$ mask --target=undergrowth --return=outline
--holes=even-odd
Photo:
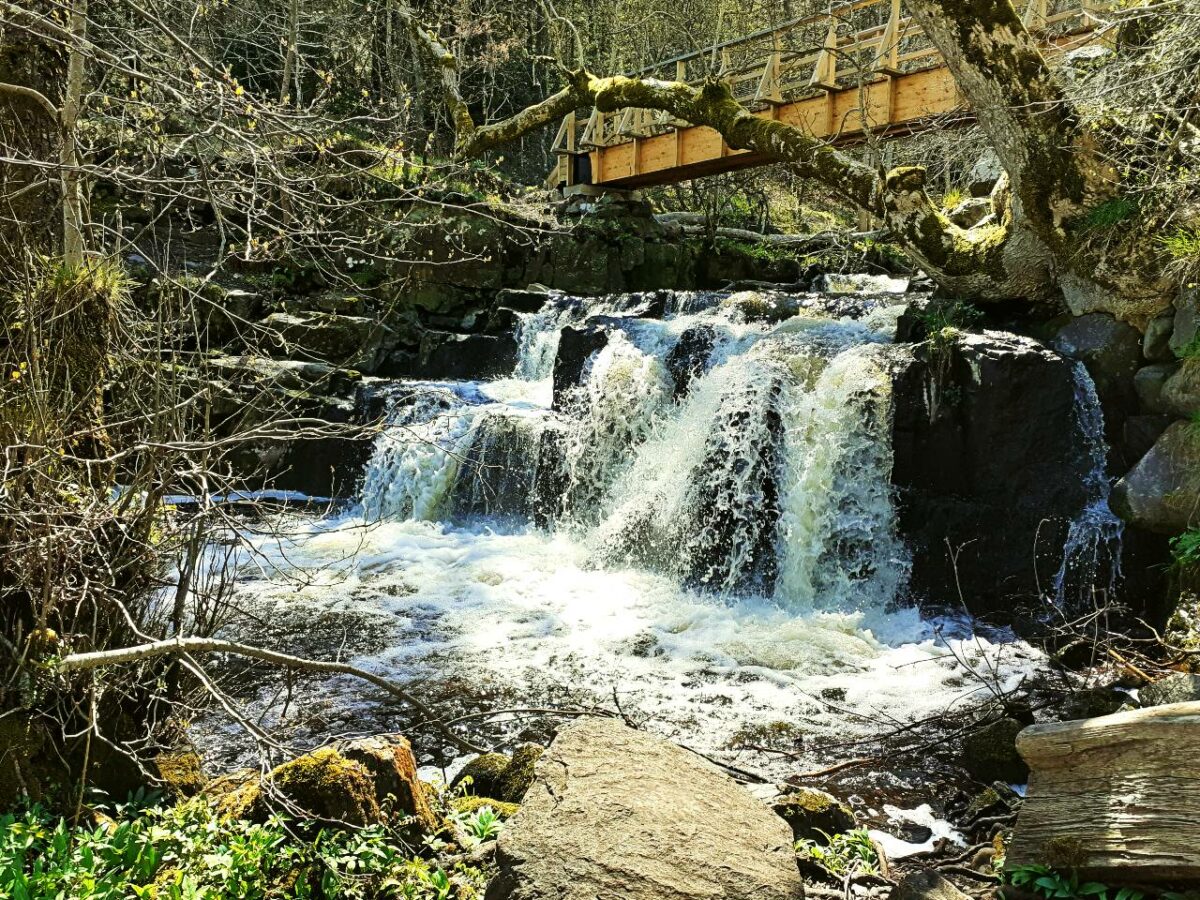
[[[838,879],[879,874],[879,859],[878,852],[866,828],[860,828],[830,836],[821,831],[826,840],[824,844],[808,839],[796,840],[795,849],[799,857],[815,864]]]
[[[74,827],[38,804],[0,817],[0,896],[14,900],[125,900],[131,898],[158,900],[269,900],[277,898],[357,900],[361,898],[404,898],[408,900],[444,900],[479,896],[486,879],[482,871],[459,862],[444,869],[420,856],[392,830],[379,826],[350,831],[308,828],[277,815],[262,824],[220,818],[206,801],[194,800],[175,806],[129,804],[112,808],[110,816],[98,814],[92,824]],[[476,822],[476,837],[495,836],[496,822]]]

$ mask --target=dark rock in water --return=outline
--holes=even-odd
[[[495,298],[495,305],[499,307],[507,307],[520,312],[532,313],[540,310],[552,294],[549,288],[539,285],[532,285],[524,289],[504,289],[498,292]]]
[[[491,416],[481,421],[475,432],[473,442],[459,471],[453,492],[455,513],[465,516],[475,515],[513,517],[523,520],[530,516],[540,447],[540,434],[535,420],[520,416]]]
[[[1200,674],[1177,673],[1166,677],[1139,690],[1139,699],[1143,707],[1156,706],[1195,701],[1200,700]]]
[[[1010,784],[1023,784],[1028,777],[1029,768],[1016,749],[1016,736],[1027,724],[1013,718],[1007,717],[968,734],[963,740],[962,767],[974,778],[986,784],[997,780]]]
[[[674,386],[674,397],[678,399],[686,394],[692,380],[707,369],[708,362],[716,342],[716,331],[711,325],[703,324],[688,329],[682,333],[678,341],[665,358],[665,365],[672,378]]]
[[[567,326],[563,328],[553,369],[552,382],[553,397],[552,407],[556,412],[564,409],[568,393],[582,385],[589,360],[592,355],[605,347],[609,339],[609,333],[605,328],[595,325]]]
[[[414,377],[431,379],[470,380],[497,377],[511,374],[517,363],[518,350],[515,336],[511,333],[502,335],[472,334],[427,330],[422,336],[420,349],[416,354],[402,350],[391,354],[379,369],[378,374],[387,377]]]
[[[488,900],[590,900],[619,897],[628,900],[802,900],[803,890],[788,826],[742,788],[704,760],[668,742],[610,719],[586,718],[563,729],[537,765],[535,782],[496,844],[499,873],[486,890]]]
[[[897,838],[908,843],[920,845],[924,844],[933,837],[933,831],[929,827],[910,822],[900,822],[889,826],[889,831]]]
[[[539,443],[531,503],[532,520],[539,527],[549,527],[563,511],[562,506],[568,483],[568,477],[564,467],[564,430],[561,422],[551,421],[542,431]]]
[[[930,869],[923,869],[905,876],[890,893],[888,900],[969,900],[969,896],[959,889],[945,877]]]
[[[827,843],[827,837],[853,830],[856,823],[854,813],[831,794],[812,788],[800,788],[776,799],[772,805],[773,810],[789,824],[796,840],[806,839]]]
[[[971,613],[1009,622],[1016,607],[1037,600],[1039,584],[1048,585],[1059,568],[1068,521],[1083,509],[1089,497],[1081,479],[1081,440],[1074,427],[1075,390],[1071,364],[1031,339],[997,333],[965,334],[949,344],[923,346],[894,380],[893,482],[897,489],[899,528],[913,552],[911,586],[915,596],[951,604],[959,597]]]

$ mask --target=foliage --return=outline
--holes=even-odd
[[[927,333],[933,336],[941,333],[948,329],[969,330],[982,324],[983,312],[967,301],[955,300],[951,302],[931,303],[917,312],[917,316],[924,326]]]
[[[742,255],[754,260],[765,262],[775,262],[788,260],[794,258],[794,254],[786,249],[764,242],[741,241],[724,238],[718,238],[715,245],[717,252]]]
[[[1200,529],[1193,528],[1171,539],[1170,544],[1174,566],[1190,568],[1200,564]]]
[[[497,837],[504,827],[504,823],[495,809],[485,804],[461,820],[468,834],[478,843],[482,843],[490,839]]]
[[[810,839],[801,839],[795,843],[795,850],[799,856],[816,864],[829,873],[839,878],[878,874],[879,861],[878,852],[866,828],[860,828],[832,837],[822,832],[827,842],[823,845]]]
[[[1139,206],[1135,199],[1123,197],[1117,197],[1104,201],[1093,208],[1086,214],[1086,226],[1090,229],[1103,229],[1113,227],[1132,218],[1138,212]]]
[[[1171,258],[1176,261],[1200,264],[1200,226],[1189,228],[1181,226],[1174,231],[1160,238],[1162,244]]]
[[[1046,865],[1024,865],[1009,870],[1008,879],[1012,885],[1053,900],[1082,900],[1087,897],[1096,900],[1144,900],[1145,894],[1141,891],[1128,887],[1114,888],[1099,882],[1081,882],[1077,872],[1064,873]],[[1178,895],[1165,893],[1159,896],[1168,900]]]
[[[400,897],[415,900],[441,900],[480,888],[485,878],[479,870],[457,865],[448,872],[415,855],[390,831],[379,826],[346,832],[323,829],[313,832],[276,815],[263,824],[219,818],[207,802],[196,800],[172,807],[130,805],[115,807],[113,819],[101,815],[93,826],[73,828],[38,805],[0,818],[0,896],[23,900],[61,897],[76,900],[124,900],[129,897],[162,900],[217,900],[221,898],[333,898]]]

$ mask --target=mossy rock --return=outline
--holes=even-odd
[[[509,765],[500,776],[495,795],[498,799],[511,803],[520,803],[533,782],[535,773],[535,764],[544,752],[544,748],[535,744],[525,744],[516,748]]]
[[[465,779],[470,778],[471,782],[467,789],[472,794],[482,796],[496,796],[500,790],[502,777],[512,761],[508,756],[498,753],[485,753],[467,763],[451,782],[451,788],[455,788],[462,784]]]
[[[200,755],[192,748],[159,753],[152,761],[152,771],[166,794],[173,798],[189,798],[199,794],[207,782]]]
[[[801,787],[777,799],[772,805],[773,810],[790,824],[795,840],[805,839],[825,842],[827,837],[853,830],[856,823],[854,812],[832,795],[816,789]]]
[[[961,762],[964,769],[977,780],[988,783],[998,780],[1010,784],[1024,784],[1029,775],[1029,768],[1016,750],[1016,736],[1026,725],[1012,717],[1006,717],[977,730],[963,739]]]
[[[393,822],[409,818],[422,833],[433,833],[439,826],[423,786],[418,779],[410,745],[401,737],[361,739],[321,748],[277,767],[264,779],[249,769],[214,780],[205,789],[205,794],[216,799],[220,812],[232,818],[262,821],[279,808],[303,815],[358,826]]]
[[[452,803],[454,810],[460,814],[469,815],[474,813],[482,807],[491,807],[501,819],[507,819],[516,813],[520,809],[519,804],[501,801],[483,796],[464,796],[455,799]]]

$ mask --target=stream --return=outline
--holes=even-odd
[[[241,561],[235,603],[246,615],[227,627],[228,636],[278,639],[279,646],[342,659],[405,684],[462,720],[454,728],[484,743],[546,738],[546,708],[604,708],[734,765],[753,758],[757,772],[781,773],[828,758],[848,742],[1013,688],[1041,664],[1039,654],[1005,630],[977,630],[965,617],[921,615],[907,588],[910,559],[896,528],[889,438],[892,341],[900,300],[896,286],[863,280],[826,293],[765,299],[783,310],[757,319],[765,295],[679,293],[580,300],[552,294],[540,311],[519,315],[519,361],[510,377],[468,382],[402,381],[377,383],[389,425],[375,441],[356,502],[327,517],[286,515],[276,533],[250,536],[254,551]],[[249,710],[275,735],[301,747],[334,736],[405,729],[412,713],[352,678],[310,679],[243,692]],[[1108,488],[1101,473],[1098,502],[1071,532],[1067,567],[1120,537],[1100,512]],[[196,728],[201,746],[224,765],[248,762],[253,752],[234,726],[209,714]],[[446,764],[462,753],[433,733],[416,741],[425,760]],[[554,362],[568,342],[592,341],[574,378]],[[1095,392],[1079,390],[1081,427],[1086,427]],[[1102,446],[1088,460],[1103,466]]]

